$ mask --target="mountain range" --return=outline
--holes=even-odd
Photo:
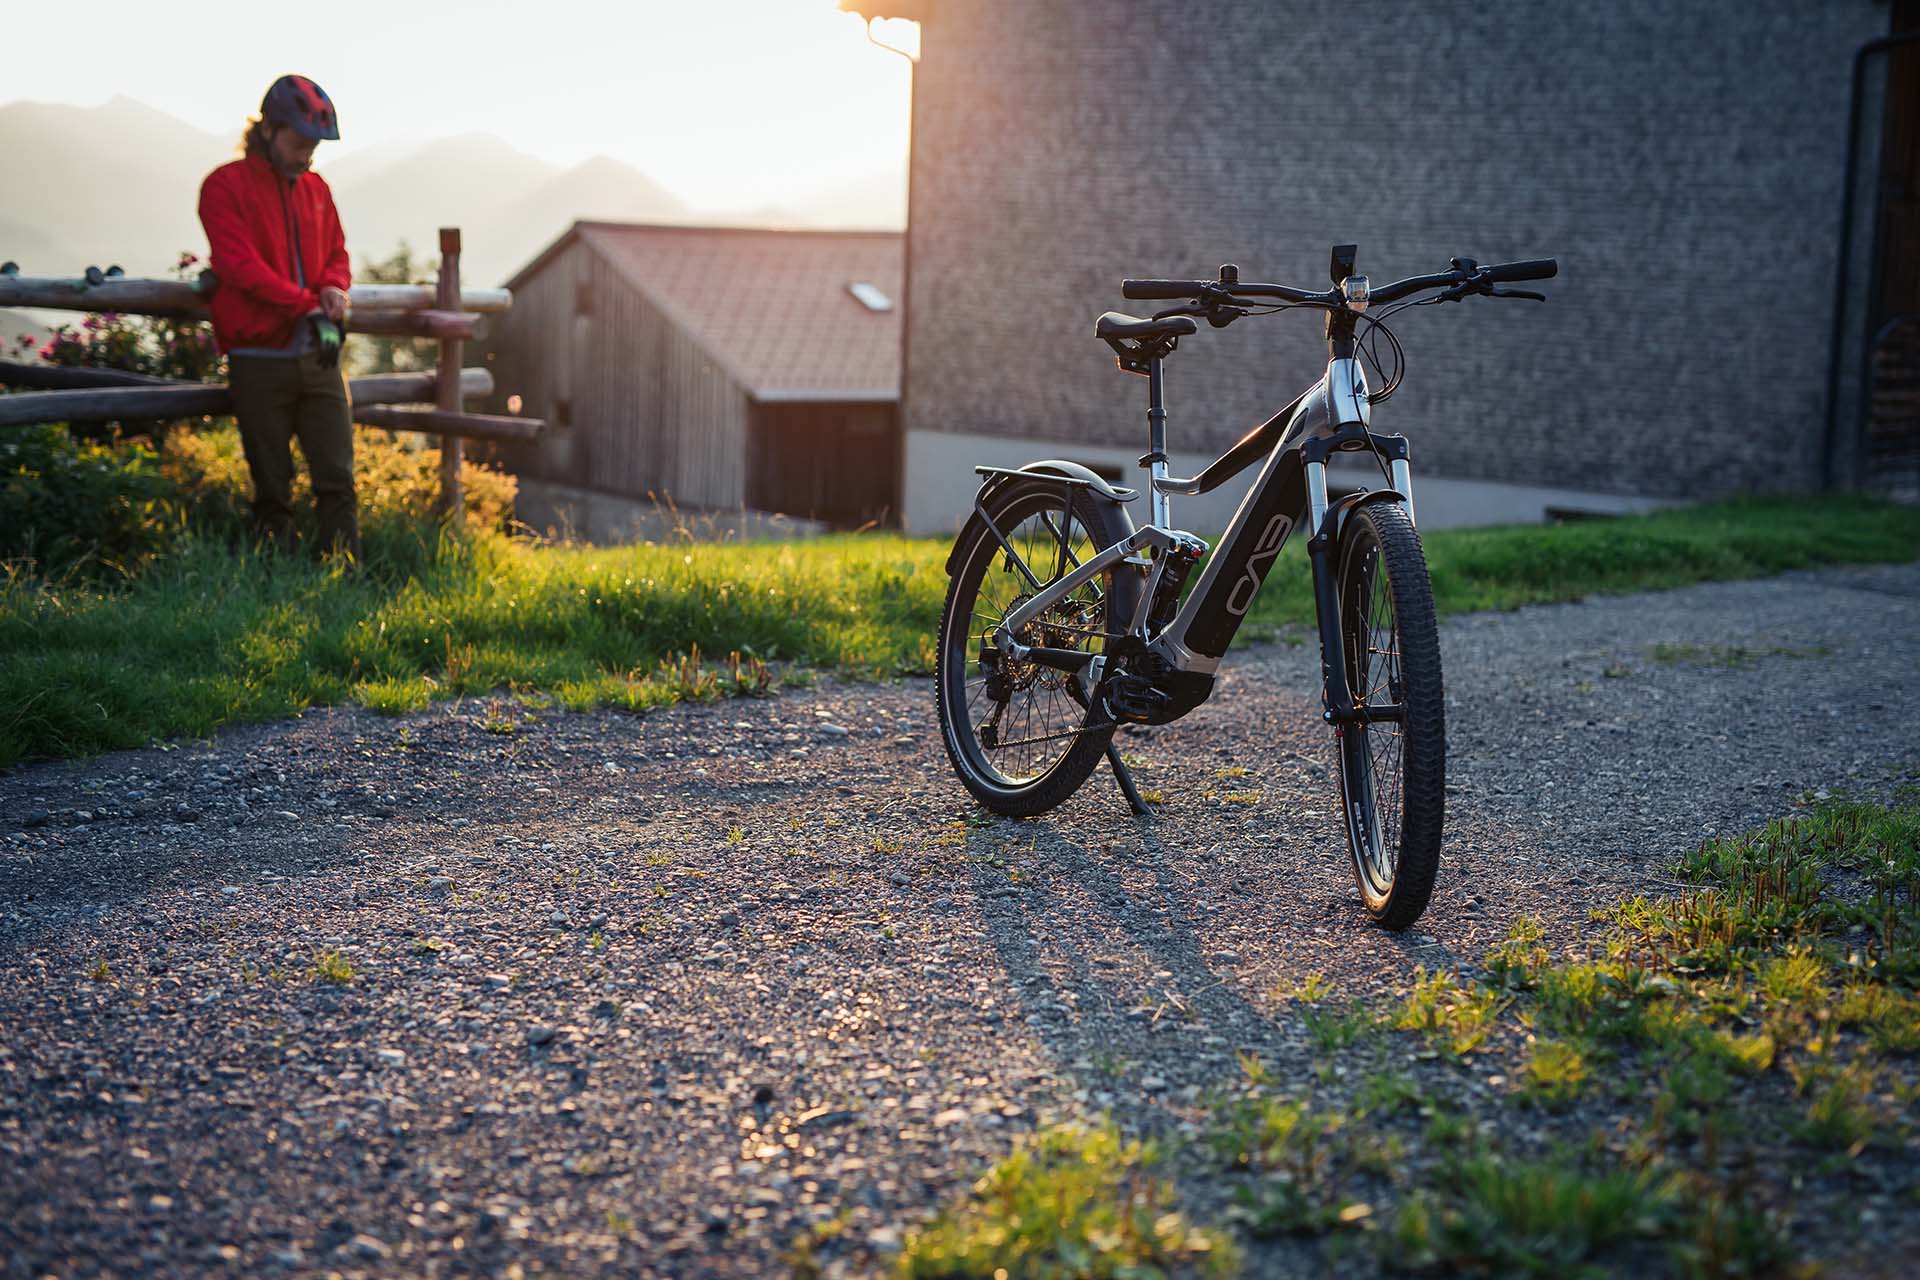
[[[577,219],[754,226],[899,228],[904,222],[904,186],[897,174],[832,185],[750,212],[697,210],[631,165],[601,155],[565,168],[517,150],[491,134],[472,133],[409,143],[376,144],[329,160],[323,150],[319,170],[332,188],[356,263],[389,255],[404,238],[423,264],[437,254],[437,227],[457,224],[463,231],[462,279],[487,286],[503,282]],[[15,260],[27,275],[76,275],[88,265],[120,264],[132,276],[167,275],[182,251],[206,253],[195,207],[200,181],[210,169],[237,155],[238,137],[209,133],[122,95],[96,108],[19,101],[0,107],[0,156],[5,156],[5,182],[0,184],[0,260]]]

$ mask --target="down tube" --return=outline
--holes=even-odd
[[[1291,532],[1304,519],[1307,502],[1304,468],[1298,448],[1290,448],[1278,457],[1238,514],[1225,542],[1215,553],[1187,605],[1189,613],[1179,644],[1198,658],[1216,663],[1225,653]]]

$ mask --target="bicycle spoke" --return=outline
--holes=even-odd
[[[992,720],[996,731],[995,746],[978,745],[993,771],[1014,784],[1044,775],[1081,731],[1086,709],[1070,699],[1063,674],[1036,666],[1015,664],[1006,674],[1013,687],[999,710],[986,692],[987,679],[979,666],[979,653],[1012,610],[1097,552],[1089,531],[1062,506],[1046,506],[1002,529],[1012,553],[1000,548],[968,603],[968,631],[973,643],[966,656],[964,696],[971,729]],[[1110,638],[1097,624],[1104,620],[1104,591],[1095,579],[1052,604],[1019,634],[1020,643],[1098,651]],[[1010,566],[1016,563],[1022,568],[1038,563],[1052,565],[1054,575],[1037,587],[1015,576]]]
[[[1347,790],[1347,816],[1357,860],[1375,892],[1387,892],[1397,876],[1404,815],[1405,722],[1381,721],[1349,725],[1343,744],[1343,784]],[[1402,657],[1392,578],[1377,540],[1353,559],[1343,589],[1343,635],[1348,648],[1346,663],[1350,691],[1358,707],[1396,706],[1405,711]]]

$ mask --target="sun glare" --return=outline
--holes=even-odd
[[[99,0],[84,12],[58,6],[30,6],[8,20],[17,47],[88,47],[88,89],[78,90],[69,74],[30,62],[9,66],[0,97],[91,105],[119,93],[222,136],[233,134],[274,76],[297,67],[325,86],[339,107],[344,138],[322,150],[321,168],[367,147],[398,147],[455,134],[491,133],[522,151],[565,167],[604,154],[635,167],[698,208],[776,204],[837,183],[904,178],[910,87],[909,63],[868,40],[865,20],[827,0],[548,0],[533,9],[505,0],[480,0],[458,7],[392,4],[389,0],[337,0],[291,49],[281,28],[259,22],[257,5],[225,0],[195,6],[195,76],[179,77],[150,51],[178,41],[177,14],[141,0]],[[916,23],[877,23],[874,36],[895,48],[917,44]],[[92,41],[89,31],[113,30],[113,41]]]

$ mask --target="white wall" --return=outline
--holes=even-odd
[[[931,431],[908,431],[905,438],[902,514],[907,533],[933,535],[954,533],[969,513],[981,479],[972,472],[975,465],[1014,467],[1044,459],[1065,459],[1095,467],[1120,466],[1119,485],[1143,489],[1145,472],[1136,465],[1145,443],[1137,450],[1064,444],[1054,441]],[[1550,509],[1597,514],[1611,514],[1651,510],[1665,504],[1656,500],[1578,490],[1422,476],[1415,455],[1415,513],[1423,529],[1540,521]],[[1208,495],[1172,498],[1174,525],[1210,536],[1225,529],[1242,495],[1258,473],[1254,466]],[[1346,462],[1330,467],[1330,485],[1381,485],[1377,467]],[[1169,450],[1173,474],[1191,477],[1213,461],[1215,457]],[[1128,505],[1136,526],[1147,523],[1145,493]]]

